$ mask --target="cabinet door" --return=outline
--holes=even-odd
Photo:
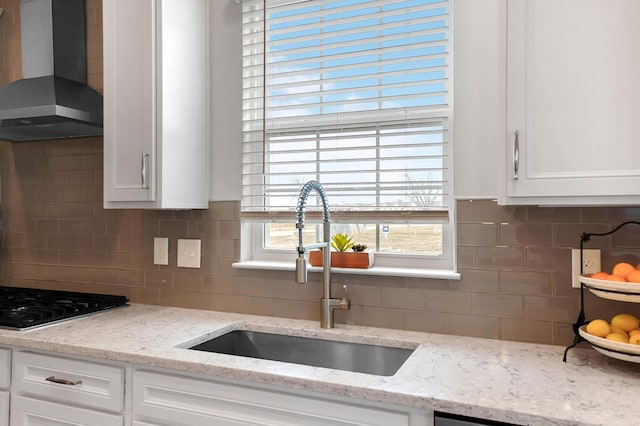
[[[154,201],[156,196],[156,83],[156,0],[103,0],[104,51],[104,199],[108,201]]]
[[[133,2],[126,0],[105,0],[103,5],[104,27],[104,208],[155,208],[178,209],[204,208],[208,207],[208,31],[208,2],[204,0],[141,0]]]
[[[108,414],[96,411],[29,398],[18,396],[13,396],[11,404],[10,421],[10,425],[31,426],[121,426],[125,423],[121,415]]]
[[[640,134],[640,121],[637,116],[640,108],[640,51],[637,47],[640,34],[637,18],[640,14],[640,2],[633,0],[608,1],[604,0],[510,0],[507,4],[507,51],[508,81],[506,184],[500,202],[551,204],[631,204],[640,201],[640,162],[638,158]]]
[[[0,348],[0,388],[6,388],[10,386],[10,380],[11,376],[10,372],[11,370],[11,349]]]
[[[205,426],[214,425],[225,426],[256,425],[275,426],[296,425],[314,426],[363,425],[425,426],[433,423],[433,417],[422,411],[416,409],[378,405],[366,405],[358,401],[345,398],[339,400],[326,397],[287,390],[263,389],[246,384],[233,384],[220,381],[204,380],[144,371],[134,371],[133,379],[132,416],[133,422],[170,424],[174,426]]]
[[[8,425],[9,413],[9,407],[10,395],[8,391],[0,391],[0,425]]]

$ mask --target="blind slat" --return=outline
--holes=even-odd
[[[445,209],[434,210],[412,211],[378,211],[374,212],[368,211],[348,211],[336,210],[331,212],[331,219],[333,223],[378,223],[382,221],[386,223],[434,222],[440,222],[445,223],[449,221],[448,211]],[[245,210],[241,212],[240,219],[244,221],[255,222],[290,223],[295,220],[295,211],[277,210],[266,213]],[[308,223],[322,223],[322,211],[315,211],[311,208],[305,212],[305,221]]]
[[[268,41],[268,46],[277,52],[283,46],[310,41],[314,41],[314,47],[332,48],[330,47],[357,45],[366,42],[385,43],[405,38],[406,36],[423,37],[434,34],[438,34],[443,32],[442,27],[436,30],[429,28],[419,32],[414,29],[416,25],[431,26],[446,18],[446,13],[438,16],[421,19],[407,19],[400,24],[396,22],[392,23],[382,23],[375,28],[377,35],[373,35],[373,30],[365,32],[360,28],[341,30],[339,35],[342,37],[353,36],[354,40],[341,43],[332,41],[335,37],[332,33],[322,32],[322,27],[318,25],[304,25],[297,28],[297,33],[288,34],[285,32],[272,31],[271,35],[277,38]],[[290,48],[291,52],[296,53],[302,52],[297,48]],[[313,32],[317,29],[317,34],[306,35]],[[247,38],[252,34],[246,34]]]

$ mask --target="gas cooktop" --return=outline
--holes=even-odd
[[[0,328],[15,330],[25,330],[44,325],[127,305],[128,299],[124,296],[108,295],[88,293],[0,286]]]

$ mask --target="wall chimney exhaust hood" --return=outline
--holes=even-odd
[[[23,79],[0,87],[0,139],[11,141],[29,141],[103,135],[103,103],[102,96],[86,84],[87,78],[85,22],[85,0],[21,0],[21,23]]]

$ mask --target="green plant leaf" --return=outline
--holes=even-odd
[[[332,237],[331,245],[335,250],[339,252],[343,252],[348,250],[353,247],[352,238],[346,234],[342,234],[338,233]]]

